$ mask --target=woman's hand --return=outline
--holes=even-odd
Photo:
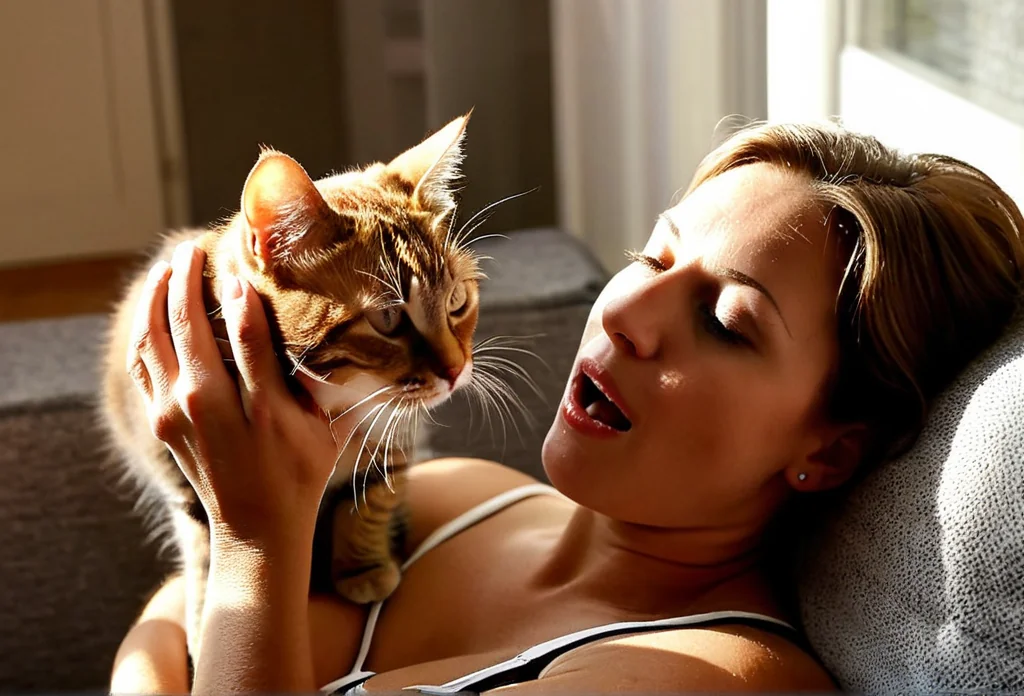
[[[229,277],[223,282],[222,309],[238,374],[237,383],[223,364],[202,300],[203,252],[187,241],[176,249],[171,264],[157,263],[147,278],[137,310],[127,367],[146,401],[152,433],[167,445],[208,511],[215,537],[218,533],[247,544],[310,538],[320,500],[338,454],[328,423],[320,415],[302,407],[286,388],[273,348],[267,321],[259,297],[245,281]]]

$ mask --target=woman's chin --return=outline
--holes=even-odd
[[[542,448],[542,461],[544,470],[552,485],[564,494],[576,501],[575,491],[583,486],[596,484],[596,474],[601,468],[602,455],[586,438],[582,438],[567,424],[559,413],[555,419],[545,438]]]

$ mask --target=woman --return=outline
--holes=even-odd
[[[777,523],[815,494],[840,487],[866,466],[908,446],[921,428],[927,402],[1001,331],[1016,306],[1021,284],[1024,221],[1011,199],[979,171],[947,157],[898,155],[870,139],[832,127],[760,126],[740,132],[706,158],[682,201],[660,217],[645,249],[607,285],[592,310],[560,410],[542,449],[553,490],[493,463],[465,460],[429,462],[411,471],[409,555],[427,540],[379,615],[330,597],[307,598],[314,519],[335,446],[325,426],[288,396],[270,350],[265,318],[251,288],[237,286],[223,303],[243,381],[240,400],[223,372],[198,300],[198,252],[180,249],[171,267],[154,269],[138,314],[144,336],[135,357],[146,366],[152,419],[196,486],[210,514],[214,538],[203,645],[194,683],[197,691],[311,691],[341,677],[334,688],[372,692],[419,685],[423,691],[682,691],[831,689],[835,686],[792,627],[795,617],[769,572],[791,541]],[[113,673],[113,691],[188,691],[181,585],[173,579],[158,592],[122,644]],[[191,418],[168,417],[176,401]]]

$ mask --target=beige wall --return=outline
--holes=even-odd
[[[0,267],[65,258],[109,255],[137,249],[162,228],[162,207],[144,13],[141,3],[97,0],[4,0],[0,5],[0,162],[0,209],[4,222],[0,235]]]
[[[423,0],[425,66],[428,127],[436,128],[471,107],[476,108],[467,133],[466,185],[462,207],[468,214],[497,199],[535,188],[539,189],[531,194],[502,206],[480,232],[507,230],[527,226],[555,224],[555,188],[549,9],[547,0]]]

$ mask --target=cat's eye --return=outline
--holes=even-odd
[[[457,314],[466,307],[468,298],[468,294],[465,282],[458,282],[449,296],[447,308],[450,314]]]
[[[402,319],[402,311],[400,307],[395,306],[383,307],[385,308],[371,310],[366,313],[366,318],[373,328],[380,333],[386,336],[393,334],[398,329]]]

